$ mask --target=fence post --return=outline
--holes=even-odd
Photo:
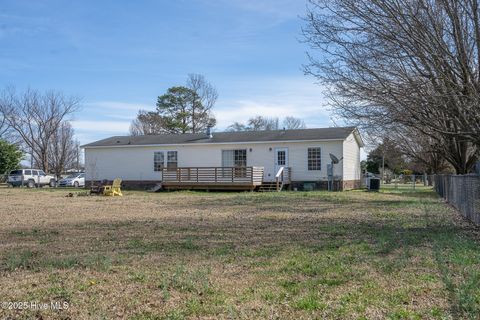
[[[413,190],[415,190],[416,178],[414,173],[412,176]]]

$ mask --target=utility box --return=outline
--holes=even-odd
[[[379,191],[380,187],[380,179],[378,178],[372,178],[368,179],[370,180],[368,188],[369,191]]]

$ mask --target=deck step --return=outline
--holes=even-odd
[[[258,189],[259,192],[277,192],[277,189],[276,182],[263,182],[261,186]]]
[[[152,189],[146,190],[149,192],[157,192],[161,191],[163,187],[162,184],[163,183],[157,183],[156,185],[151,188]]]

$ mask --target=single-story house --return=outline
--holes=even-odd
[[[355,127],[334,127],[326,128],[284,130],[200,133],[190,134],[171,134],[136,136],[115,136],[84,145],[86,178],[88,182],[122,178],[124,186],[145,188],[161,183],[168,187],[198,188],[213,189],[231,186],[244,186],[248,189],[258,188],[262,185],[274,184],[280,179],[292,189],[326,189],[329,181],[329,172],[336,190],[350,189],[359,187],[361,178],[360,157],[360,150],[363,146],[362,138]],[[328,169],[332,162],[331,154],[340,161],[333,165],[333,171]]]

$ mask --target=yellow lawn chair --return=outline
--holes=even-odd
[[[122,192],[121,191],[121,185],[122,179],[118,178],[117,178],[113,181],[112,185],[105,185],[103,191],[103,195],[108,196],[114,196],[118,195],[119,196],[123,196]]]

